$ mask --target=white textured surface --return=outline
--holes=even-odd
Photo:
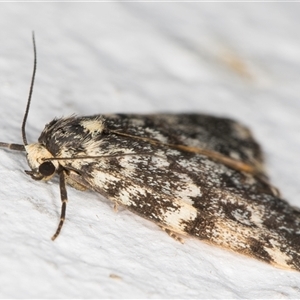
[[[300,33],[300,3],[59,3],[0,3],[0,141],[21,142],[20,127],[29,87],[32,65],[31,31],[35,29],[38,52],[38,69],[32,107],[27,128],[29,141],[35,141],[44,125],[54,117],[74,113],[84,115],[113,112],[203,112],[229,116],[244,122],[252,129],[265,150],[269,172],[274,183],[291,203],[300,207],[300,157]],[[255,260],[209,246],[197,240],[189,239],[182,245],[170,238],[154,225],[124,210],[114,214],[111,204],[94,193],[76,191],[70,188],[66,223],[60,236],[54,243],[50,239],[58,223],[60,201],[57,180],[49,184],[34,182],[22,172],[27,166],[23,154],[0,150],[0,297],[21,298],[279,298],[300,298],[300,273],[281,270]],[[119,275],[121,279],[110,278],[111,274]]]

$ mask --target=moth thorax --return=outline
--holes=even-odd
[[[53,158],[53,156],[42,144],[38,143],[33,143],[35,144],[30,144],[25,146],[27,156],[27,160],[30,167],[32,171],[24,171],[28,174],[34,179],[39,180],[48,180],[52,178],[59,166],[58,162],[54,160],[55,161],[47,161],[47,159],[52,158]]]

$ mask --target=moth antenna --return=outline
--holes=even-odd
[[[23,144],[6,143],[1,142],[0,143],[0,147],[5,148],[7,148],[11,150],[21,151],[25,151],[25,148]]]
[[[33,90],[35,78],[37,62],[36,47],[34,32],[32,32],[32,37],[34,53],[34,62],[33,71],[32,75],[30,89],[27,104],[24,116],[21,131],[22,129],[22,135],[23,143],[25,146],[28,145],[26,135],[25,128],[28,115],[30,107]]]

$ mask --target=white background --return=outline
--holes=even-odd
[[[72,114],[87,115],[114,112],[197,112],[228,116],[238,120],[250,127],[265,150],[267,168],[273,182],[293,205],[300,206],[300,154],[300,3],[0,3],[0,141],[21,143],[20,128],[28,93],[33,61],[31,31],[35,30],[38,55],[38,68],[33,100],[27,127],[29,142],[36,141],[45,124],[55,117]],[[70,187],[66,222],[60,237],[54,243],[50,239],[57,226],[60,209],[60,199],[57,179],[50,183],[34,182],[22,171],[28,168],[23,153],[0,150],[0,297],[27,298],[275,298],[300,298],[300,272],[282,270],[243,256],[210,246],[193,239],[186,239],[184,246],[170,238],[155,225],[122,209],[116,214],[111,203],[94,193],[76,191]]]

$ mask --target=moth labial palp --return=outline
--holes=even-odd
[[[98,115],[83,117],[72,116],[53,120],[45,126],[36,144],[27,144],[25,129],[30,104],[36,69],[36,48],[33,36],[35,60],[29,96],[22,126],[23,144],[0,143],[0,147],[26,152],[27,159],[30,170],[25,172],[35,180],[50,181],[55,174],[59,176],[61,200],[61,215],[58,227],[52,239],[57,238],[64,223],[68,198],[66,184],[80,190],[93,190],[111,200],[115,208],[122,205],[132,212],[156,224],[177,240],[182,241],[181,236],[196,237],[213,245],[223,247],[255,258],[282,268],[300,270],[300,211],[281,198],[277,189],[272,186],[264,169],[262,151],[249,130],[241,124],[230,119],[200,114],[151,114],[145,115],[125,114]]]

